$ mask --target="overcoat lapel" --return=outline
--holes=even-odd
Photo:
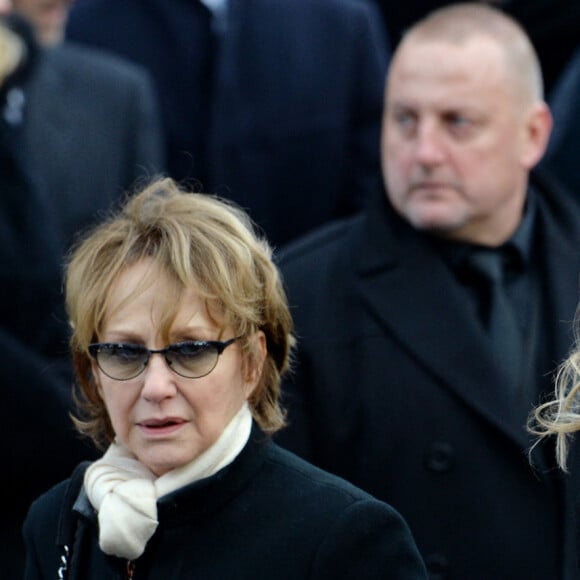
[[[555,333],[554,339],[555,349],[553,353],[555,366],[562,362],[572,348],[574,340],[573,331],[574,316],[580,299],[579,283],[570,284],[571,274],[576,280],[580,269],[580,249],[577,245],[574,228],[578,229],[578,220],[580,216],[580,209],[571,203],[569,207],[563,207],[556,210],[539,212],[540,241],[538,250],[539,258],[543,263],[543,271],[548,272],[543,281],[548,289],[548,302],[547,307],[554,319],[554,326],[564,327],[564,331]],[[556,227],[553,216],[554,211],[565,214],[564,218],[560,217],[560,224],[567,218],[569,228]],[[554,202],[546,198],[545,193],[543,198],[539,196],[539,203],[544,204]]]
[[[427,244],[421,244],[408,225],[394,215],[383,202],[382,210],[373,211],[363,234],[357,282],[357,290],[373,316],[380,321],[391,335],[423,365],[432,372],[436,382],[459,397],[471,408],[525,449],[530,445],[522,426],[525,416],[523,410],[517,407],[511,394],[505,387],[505,379],[495,367],[491,353],[474,312],[470,310],[459,288],[453,283],[444,263]],[[379,212],[386,213],[388,226],[384,227],[385,216],[379,217]],[[446,327],[441,328],[442,319]]]
[[[26,153],[31,159],[30,168],[42,167],[46,183],[53,183],[57,180],[51,177],[55,171],[60,175],[63,161],[74,162],[70,157],[74,134],[85,129],[79,119],[71,116],[71,108],[66,105],[69,98],[70,91],[56,67],[52,65],[52,55],[45,50],[38,56],[45,62],[39,63],[28,85],[27,100],[24,125]],[[48,156],[46,150],[38,146],[39,143],[51,143],[51,150]]]
[[[223,171],[224,160],[231,156],[231,144],[237,129],[234,125],[238,116],[235,111],[238,107],[236,100],[239,96],[236,86],[237,57],[238,51],[240,22],[239,5],[238,1],[230,1],[227,6],[227,11],[224,17],[224,28],[217,30],[217,52],[215,56],[213,81],[210,129],[207,135],[209,173],[213,178]]]
[[[255,13],[255,2],[244,0],[230,0],[227,5],[224,28],[218,35],[217,49],[212,97],[211,130],[209,134],[210,141],[209,146],[213,152],[209,155],[212,177],[228,175],[228,169],[234,164],[240,148],[252,133],[252,126],[244,126],[244,121],[248,116],[247,111],[253,111],[255,86],[249,91],[244,89],[244,80],[251,71],[248,66],[259,67],[260,53],[255,53],[252,62],[242,58],[247,52],[242,44],[254,34],[248,34],[247,27],[262,20],[263,14]]]

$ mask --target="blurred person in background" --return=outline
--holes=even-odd
[[[178,181],[186,180],[196,189],[212,192],[233,200],[246,208],[276,247],[321,223],[357,212],[380,183],[379,144],[383,83],[388,64],[388,44],[377,8],[367,2],[345,0],[81,0],[72,6],[65,37],[125,57],[145,67],[154,79],[162,110],[168,173]]]
[[[45,46],[55,46],[61,43],[64,39],[64,32],[69,13],[70,8],[74,0],[12,0],[15,10],[29,21],[33,27],[38,41]]]
[[[69,329],[64,311],[61,267],[66,250],[78,230],[109,210],[133,182],[163,167],[159,124],[153,90],[145,72],[131,64],[81,48],[42,47],[36,40],[33,27],[14,11],[11,2],[2,2],[0,22],[0,285],[0,366],[3,395],[0,420],[7,433],[1,451],[6,460],[4,481],[10,500],[4,508],[0,533],[0,578],[22,578],[24,560],[20,529],[30,500],[65,476],[80,459],[94,456],[92,450],[78,440],[70,420],[72,367],[68,352]]]

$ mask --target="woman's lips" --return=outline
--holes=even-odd
[[[159,436],[171,434],[180,429],[186,422],[185,420],[177,418],[166,418],[162,419],[152,419],[139,422],[138,425],[144,433],[150,436]]]

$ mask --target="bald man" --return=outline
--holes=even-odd
[[[394,54],[386,86],[382,134],[383,193],[376,196],[363,215],[318,230],[287,248],[279,257],[296,323],[298,350],[295,372],[286,384],[289,426],[279,437],[279,442],[396,506],[409,522],[432,578],[467,580],[558,580],[578,578],[573,497],[579,488],[576,463],[568,478],[555,475],[550,444],[535,450],[531,467],[527,455],[531,442],[524,425],[530,408],[551,389],[551,373],[572,345],[571,322],[576,308],[580,262],[580,225],[574,196],[551,185],[535,168],[546,148],[553,120],[544,100],[539,62],[528,37],[516,22],[495,8],[476,3],[459,3],[433,12],[407,32]],[[493,286],[477,270],[482,258],[495,267],[498,278]],[[509,333],[492,330],[509,319],[513,320]],[[503,316],[495,316],[500,294]]]

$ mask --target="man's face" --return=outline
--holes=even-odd
[[[13,4],[15,11],[28,20],[32,25],[39,40],[42,44],[49,45],[57,44],[62,41],[70,7],[72,0],[13,0]]]
[[[513,78],[508,77],[503,54],[494,42],[484,37],[474,37],[459,45],[438,41],[408,41],[402,45],[392,64],[388,81],[382,140],[383,171],[390,202],[414,227],[454,239],[493,244],[515,228],[521,216],[525,195],[528,169],[525,157],[528,132],[526,107]]]
[[[12,10],[12,0],[0,0],[0,16],[3,16],[9,14]]]

